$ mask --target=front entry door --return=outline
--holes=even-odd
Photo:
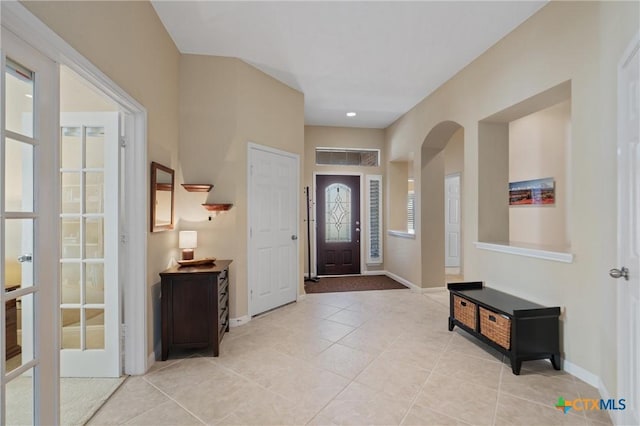
[[[248,259],[250,310],[250,315],[255,315],[297,300],[299,260],[298,231],[299,181],[299,159],[297,155],[253,144],[249,145],[249,248]]]
[[[360,180],[360,176],[316,175],[316,191],[317,237],[318,275],[335,275],[360,274]]]
[[[622,59],[619,71],[619,89],[618,178],[618,261],[617,270],[610,271],[611,276],[619,279],[615,283],[618,293],[618,397],[627,399],[626,410],[619,411],[618,424],[640,424],[640,133],[640,38],[640,32]]]

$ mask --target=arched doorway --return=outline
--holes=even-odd
[[[450,217],[445,218],[445,176],[457,173],[463,176],[464,156],[464,128],[459,124],[452,121],[445,121],[436,125],[427,135],[421,147],[420,191],[421,267],[422,288],[441,287],[445,284],[445,245],[452,252],[457,250],[461,261],[462,257],[462,240],[461,225],[457,242],[451,241],[447,245],[446,238],[452,239],[451,235],[445,236],[445,221],[451,221]],[[447,213],[451,215],[457,215],[459,221],[461,217],[460,198],[458,196],[458,205],[449,206]]]

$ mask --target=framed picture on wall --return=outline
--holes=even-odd
[[[555,182],[552,177],[539,179],[514,182],[509,183],[509,206],[532,205],[555,205]]]

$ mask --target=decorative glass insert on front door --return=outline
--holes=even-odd
[[[325,220],[325,238],[326,242],[351,242],[351,206],[352,200],[350,188],[343,184],[335,183],[328,186],[325,190],[326,209]]]

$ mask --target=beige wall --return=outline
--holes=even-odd
[[[198,230],[197,257],[210,256],[234,260],[230,267],[231,291],[230,318],[238,318],[248,314],[247,251],[247,175],[248,141],[300,155],[301,161],[304,153],[304,118],[303,95],[252,67],[237,59],[194,55],[183,55],[180,62],[180,151],[177,177],[176,214],[179,230]],[[205,203],[234,203],[230,210],[208,220],[209,214],[200,204]],[[213,183],[214,189],[208,194],[186,192],[179,183]],[[302,264],[304,246],[300,244],[299,260],[300,264],[299,287],[303,293]],[[298,194],[302,193],[302,163]],[[301,212],[303,199],[301,194]]]
[[[566,177],[568,169],[571,129],[571,101],[566,101],[509,123],[509,182],[521,181],[551,177],[555,180],[556,192],[556,203],[551,206],[510,206],[509,211],[509,240],[513,242],[539,245],[560,250],[570,249],[570,239],[567,222],[568,183]]]
[[[314,173],[320,174],[324,173],[333,174],[363,174],[362,186],[366,186],[365,175],[383,175],[383,188],[385,179],[384,142],[384,130],[378,129],[370,129],[341,127],[305,126],[304,135],[305,150],[304,155],[304,186],[309,186],[311,199],[311,220],[315,222],[314,185]],[[315,165],[315,151],[317,147],[337,148],[380,149],[380,167],[340,166]],[[385,265],[366,265],[367,240],[364,238],[364,256],[360,260],[364,271],[383,270]],[[314,262],[316,250],[315,243],[315,227],[311,226],[312,237],[311,241],[312,263]],[[364,211],[361,212],[362,235],[366,235],[366,216]],[[360,192],[364,195],[362,202],[365,207],[368,195],[363,187]],[[304,265],[307,272],[306,249],[306,237],[303,239],[305,256]],[[386,222],[386,216],[382,214],[382,228]],[[303,215],[306,221],[306,203],[303,207]],[[302,233],[306,234],[306,222],[304,222]],[[387,196],[383,190],[383,207]]]
[[[388,202],[386,210],[388,219],[388,229],[404,232],[406,232],[408,227],[407,207],[408,197],[408,181],[412,167],[411,163],[407,161],[394,161],[387,163],[388,177],[388,184],[386,185],[388,194],[387,198]],[[414,192],[415,190],[415,182],[414,184]]]
[[[22,2],[28,9],[146,108],[148,116],[147,139],[148,162],[155,161],[176,169],[178,157],[178,77],[179,53],[150,3],[146,2],[127,2],[97,1],[86,2],[64,1],[58,2]],[[167,267],[177,242],[177,235],[174,231],[148,234],[147,271],[149,288],[159,281],[158,273]],[[148,315],[148,335],[149,351],[153,351],[153,298],[149,296]]]
[[[478,191],[478,241],[501,243],[509,243],[509,214],[508,193],[509,167],[509,128],[507,123],[496,123],[478,122],[478,153],[477,157],[478,171],[477,187]]]
[[[457,173],[462,173],[464,170],[464,129],[460,128],[453,135],[447,144],[444,149],[444,170],[445,176]]]
[[[428,194],[428,198],[423,196],[420,210],[416,213],[416,217],[420,217],[419,235],[422,253],[421,266],[421,277],[418,285],[424,288],[443,287],[445,280],[445,237],[444,226],[445,222],[444,197],[445,154],[444,149],[423,147],[421,154],[420,192],[416,192],[423,195]]]
[[[616,78],[618,59],[638,28],[639,6],[637,2],[551,2],[394,123],[386,132],[390,159],[417,151],[432,128],[443,121],[452,120],[463,126],[465,131],[463,212],[464,218],[464,261],[465,279],[484,280],[489,285],[544,304],[562,306],[562,353],[570,363],[601,377],[610,392],[616,391],[615,338],[606,331],[615,330],[615,296],[606,272],[616,262],[616,156]],[[480,120],[567,80],[571,80],[572,102],[572,148],[569,176],[573,182],[578,182],[569,198],[569,220],[571,224],[573,263],[568,264],[479,250],[473,244],[479,237],[478,137]],[[421,248],[412,241],[398,239],[392,251],[387,243],[385,266],[392,273],[402,273],[407,264],[420,264]],[[593,203],[593,193],[599,194],[598,203]],[[418,278],[420,271],[407,271]]]
[[[100,93],[82,78],[65,66],[60,66],[60,112],[95,112],[118,111],[118,105],[114,102]]]

